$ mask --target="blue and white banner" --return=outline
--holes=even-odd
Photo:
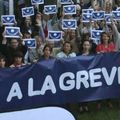
[[[71,4],[72,2],[72,0],[60,0],[60,4]]]
[[[23,40],[25,44],[28,48],[36,48],[36,40],[33,38],[29,38],[31,39],[23,39]]]
[[[15,23],[15,15],[2,15],[1,17],[1,21],[3,25],[14,25]]]
[[[86,13],[82,13],[82,22],[90,22],[91,20],[91,14]]]
[[[64,6],[63,7],[63,11],[65,15],[71,15],[76,14],[76,5],[66,5]]]
[[[20,38],[20,28],[18,27],[5,27],[5,37],[8,38]]]
[[[62,40],[62,31],[48,31],[48,40],[51,41],[58,41]]]
[[[63,19],[62,22],[62,29],[76,29],[77,27],[77,23],[76,19]]]
[[[43,61],[39,61],[38,63],[26,66],[19,68],[10,68],[0,69],[0,112],[24,109],[37,107],[51,105],[58,105],[68,103],[86,102],[91,101],[99,100],[116,98],[120,98],[120,53],[114,53],[108,53],[100,54],[93,56],[79,56],[74,58],[66,59],[56,59]]]
[[[22,17],[24,17],[33,16],[34,14],[34,8],[32,7],[24,7],[26,8],[22,8]]]
[[[56,5],[45,5],[44,8],[44,13],[50,15],[48,14],[53,14],[57,13],[57,9]]]
[[[44,4],[44,0],[31,0],[31,4],[33,5],[40,4]]]

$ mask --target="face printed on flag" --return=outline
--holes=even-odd
[[[114,20],[120,20],[120,11],[112,11],[112,16]]]
[[[92,14],[94,10],[92,9],[82,9],[82,13]]]
[[[40,4],[44,4],[44,0],[31,0],[31,4],[33,5]]]
[[[77,21],[73,19],[67,19],[69,20],[65,19],[67,20],[63,19],[62,22],[62,29],[76,29],[77,27]]]
[[[28,48],[36,48],[36,40],[34,39],[25,39],[23,40],[25,44]]]
[[[34,14],[34,8],[32,7],[25,7],[27,8],[22,8],[22,17],[33,16]]]
[[[86,13],[82,13],[82,22],[90,22],[91,18],[91,14]]]
[[[91,39],[98,40],[100,40],[101,33],[104,31],[101,30],[91,30]]]
[[[94,11],[92,14],[92,20],[96,20],[94,21],[100,20],[104,20],[104,18],[105,12],[103,11]]]
[[[70,0],[60,0],[60,4],[71,4],[73,2]]]
[[[76,5],[66,5],[64,6],[63,7],[63,11],[65,15],[77,14],[76,13]]]
[[[15,23],[15,16],[13,15],[2,15],[1,17],[1,21],[3,25],[14,25]]]
[[[49,40],[52,41],[50,40],[55,41],[60,41],[62,38],[62,31],[48,31],[48,40]]]
[[[111,22],[112,14],[105,14],[105,19],[106,23],[110,24]]]
[[[5,27],[5,37],[8,38],[20,38],[20,28],[18,27]]]
[[[44,13],[50,15],[48,14],[53,14],[57,13],[57,9],[56,5],[47,5],[45,6],[44,7]]]

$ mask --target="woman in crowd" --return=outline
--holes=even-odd
[[[21,67],[25,65],[23,62],[23,56],[22,52],[19,52],[19,51],[15,53],[14,52],[13,61],[12,65],[10,65],[11,68],[16,67]]]
[[[63,45],[63,47],[62,51],[57,54],[56,57],[59,58],[66,58],[75,57],[76,55],[76,53],[72,52],[72,46],[70,42],[66,41]]]
[[[109,37],[108,33],[104,32],[101,34],[101,43],[97,45],[96,51],[98,52],[96,53],[102,53],[111,52],[115,51],[115,47],[114,43],[110,41],[110,37]]]
[[[43,54],[40,58],[39,61],[47,60],[52,59],[54,58],[51,56],[52,52],[52,47],[48,44],[46,44],[43,49]]]
[[[80,53],[77,55],[88,55],[93,54],[91,51],[91,46],[92,48],[91,42],[88,40],[84,40],[82,44],[82,47]]]
[[[4,55],[0,54],[0,68],[5,68],[6,60]]]

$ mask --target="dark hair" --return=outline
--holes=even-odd
[[[100,38],[101,44],[103,44],[103,38],[102,40],[103,35],[107,35],[109,37],[108,44],[110,41],[110,37],[108,33],[106,32],[102,32]]]
[[[0,52],[0,61],[2,58],[5,62],[6,61],[6,57],[2,54]]]
[[[43,53],[48,46],[49,49],[51,53],[52,51],[52,47],[48,44],[46,44],[43,49]]]
[[[70,44],[71,49],[70,53],[72,51],[73,47],[71,43],[72,42],[66,41],[63,43],[62,51],[64,51],[64,48],[65,44]]]
[[[13,56],[14,58],[19,57],[23,57],[23,53],[19,51],[15,52]]]

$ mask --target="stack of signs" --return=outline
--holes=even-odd
[[[44,4],[44,0],[31,0],[31,4],[33,5],[40,4]]]
[[[60,4],[71,4],[72,2],[72,0],[60,0]]]
[[[100,20],[104,20],[105,16],[105,11],[94,11],[92,14],[92,20],[95,21]]]
[[[22,17],[24,17],[33,16],[34,14],[34,8],[32,7],[24,7],[26,8],[22,8]]]
[[[100,30],[91,30],[91,38],[94,42],[95,43],[97,44],[100,43],[100,39],[101,33],[104,31]]]
[[[56,5],[45,5],[44,8],[44,13],[48,15],[51,14],[56,14],[57,13],[57,9]]]
[[[68,29],[74,29],[74,31],[77,27],[77,21],[74,19],[63,19],[62,22],[62,28],[63,30]]]
[[[31,39],[23,39],[23,40],[25,44],[28,48],[36,48],[36,40],[33,38],[29,38]]]
[[[48,31],[48,40],[51,41],[60,41],[62,38],[62,31]]]
[[[83,9],[82,12],[82,22],[90,22],[91,21],[91,17],[92,15],[93,9]]]
[[[63,7],[63,11],[65,15],[71,15],[76,14],[76,5],[66,5],[64,6]]]
[[[15,16],[13,15],[2,15],[1,17],[1,21],[3,25],[14,25],[16,20],[15,21]]]
[[[8,38],[20,38],[20,28],[18,27],[5,27],[5,37]]]

